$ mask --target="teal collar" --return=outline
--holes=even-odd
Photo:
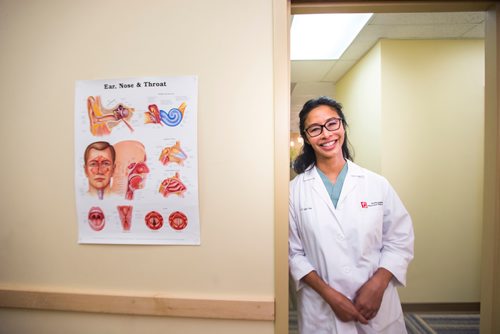
[[[336,208],[347,173],[348,169],[348,163],[346,162],[342,169],[337,177],[335,184],[332,183],[328,178],[320,169],[316,167],[317,170],[325,186],[331,200],[335,208]]]

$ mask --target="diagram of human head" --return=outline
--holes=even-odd
[[[115,168],[115,158],[116,156],[114,147],[106,141],[99,141],[90,144],[87,147],[84,154],[84,170],[88,180],[89,187],[88,192],[97,195],[99,199],[103,199],[105,193],[110,192],[111,182]]]
[[[127,199],[130,200],[134,199],[134,191],[145,188],[146,177],[149,172],[149,169],[146,163],[146,153],[144,145],[141,142],[132,140],[126,140],[115,143],[114,146],[117,157],[116,168],[113,179],[112,192],[123,196]]]

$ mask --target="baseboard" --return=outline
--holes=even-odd
[[[402,306],[404,312],[467,312],[480,313],[480,302],[473,302],[471,303],[403,303]]]

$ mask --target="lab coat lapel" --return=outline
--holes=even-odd
[[[348,160],[347,159],[348,166],[348,170],[341,192],[337,206],[338,210],[342,207],[344,202],[354,190],[358,185],[360,181],[364,178],[364,174],[362,169],[357,165]]]
[[[315,166],[307,171],[306,172],[306,176],[305,180],[312,181],[312,186],[313,190],[328,207],[329,210],[335,215],[335,209],[329,195],[323,182],[320,176],[317,171],[316,166]]]

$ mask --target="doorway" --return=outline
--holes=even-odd
[[[445,4],[447,5],[440,4],[424,6],[420,5],[400,5],[396,6],[392,5],[384,5],[382,2],[377,5],[361,5],[353,6],[346,2],[338,3],[326,3],[313,5],[302,4],[305,2],[296,1],[292,1],[291,14],[319,12],[339,12],[360,11],[382,13],[407,12],[438,11],[449,11],[464,10],[483,11],[487,9],[489,4],[453,3]],[[279,301],[284,299],[278,298],[276,318],[277,322],[277,329],[280,322],[280,313],[283,312],[283,305],[280,305]],[[492,131],[487,131],[486,136],[491,136]],[[485,179],[492,176],[486,172]],[[486,167],[488,168],[489,161],[485,160]],[[492,241],[489,241],[489,244],[496,244]],[[485,220],[489,219],[485,216]]]

